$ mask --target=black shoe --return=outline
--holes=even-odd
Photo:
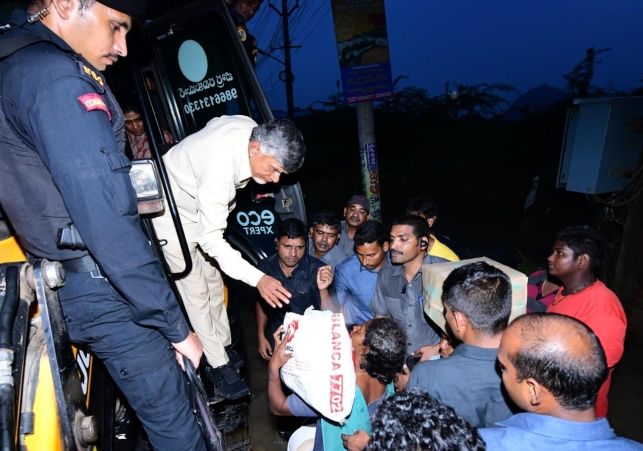
[[[249,394],[250,390],[246,383],[241,379],[236,371],[232,368],[230,364],[226,364],[215,368],[209,368],[208,377],[213,383],[216,391],[222,396],[227,399],[237,399]]]
[[[232,350],[230,345],[224,348],[228,357],[229,361],[228,363],[234,370],[238,370],[244,365],[244,361],[239,355],[236,351]]]

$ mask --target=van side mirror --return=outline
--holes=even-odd
[[[155,162],[150,159],[143,159],[141,160],[134,160],[131,162],[130,179],[137,196],[138,206],[138,213],[141,215],[162,212],[164,209],[164,194],[159,179],[158,171]]]

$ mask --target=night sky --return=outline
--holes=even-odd
[[[431,95],[442,94],[446,81],[469,84],[502,82],[511,84],[522,92],[544,83],[563,88],[565,83],[561,75],[568,72],[584,57],[587,47],[612,47],[611,51],[602,55],[603,63],[597,67],[594,84],[601,87],[627,90],[639,85],[643,74],[642,41],[640,28],[643,17],[643,0],[414,0],[386,0],[386,11],[393,77],[404,74],[410,78],[401,82],[400,87],[412,85],[426,88]],[[304,107],[317,100],[325,100],[337,91],[336,80],[340,80],[330,0],[300,0],[300,6],[292,16],[291,40],[293,45],[302,45],[301,49],[293,50],[295,106]],[[266,0],[258,14],[248,25],[250,31],[258,36],[259,46],[263,51],[282,44],[281,34],[275,34],[278,16],[268,5],[268,1],[281,8],[281,0]],[[285,85],[277,79],[284,66],[264,56],[259,56],[257,73],[273,109],[285,109]],[[283,53],[277,49],[272,54],[283,61]],[[296,3],[289,0],[291,7]]]

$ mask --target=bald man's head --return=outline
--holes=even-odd
[[[608,372],[605,353],[596,335],[583,323],[571,317],[548,313],[534,313],[517,318],[507,329],[502,339],[501,350],[515,370],[515,382],[519,383],[531,379],[546,389],[560,406],[566,410],[585,411],[594,405],[600,388],[607,376]]]

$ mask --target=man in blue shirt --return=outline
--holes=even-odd
[[[267,360],[271,359],[274,342],[273,334],[283,323],[285,314],[290,311],[301,315],[311,306],[319,310],[335,310],[329,291],[333,278],[331,267],[312,257],[306,253],[306,227],[300,219],[291,218],[282,222],[277,230],[275,242],[278,252],[259,262],[258,268],[267,275],[276,278],[291,294],[290,303],[277,308],[269,308],[265,300],[258,298],[256,306],[258,345],[261,356]]]
[[[514,402],[525,411],[497,424],[500,428],[479,430],[489,451],[520,450],[581,450],[643,451],[643,444],[617,437],[605,417],[597,420],[594,408],[600,387],[606,379],[608,372],[606,357],[598,338],[585,324],[571,317],[548,313],[534,313],[517,318],[506,330],[501,341],[498,357],[504,385]]]
[[[312,224],[309,231],[308,248],[308,254],[320,260],[324,263],[328,265],[334,270],[336,266],[347,258],[346,253],[337,246],[339,235],[340,220],[335,214],[329,211],[321,211],[314,216]]]
[[[374,317],[374,313],[370,310],[369,305],[375,293],[378,272],[388,260],[388,235],[383,225],[376,221],[370,220],[360,225],[357,229],[354,236],[356,254],[348,258],[336,267],[335,272],[334,284],[337,295],[337,301],[343,312],[347,326],[351,331],[351,325],[362,324]]]

